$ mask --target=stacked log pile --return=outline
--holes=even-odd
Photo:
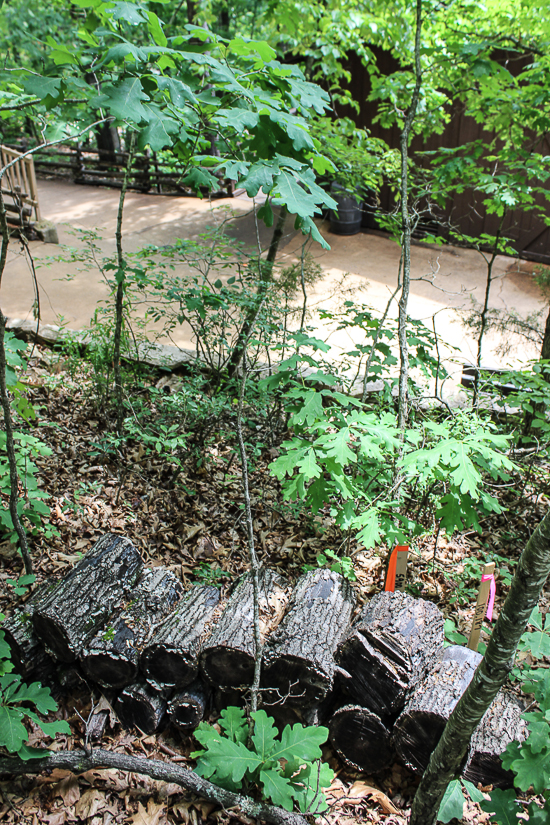
[[[57,583],[46,583],[2,626],[16,665],[24,677],[49,681],[59,664],[102,688],[106,700],[100,721],[105,721],[112,707],[123,724],[152,734],[170,723],[183,734],[189,734],[207,714],[210,702],[230,704],[243,701],[252,681],[255,660],[253,579],[249,573],[237,580],[225,601],[215,587],[195,586],[185,593],[176,577],[162,566],[145,570],[139,552],[128,539],[108,533]],[[443,616],[433,604],[400,592],[376,594],[352,623],[355,598],[350,584],[337,573],[323,569],[308,572],[298,580],[292,593],[289,583],[277,573],[264,568],[260,577],[260,620],[263,649],[262,700],[267,711],[280,721],[328,724],[331,743],[343,761],[355,769],[373,774],[391,765],[396,756],[411,769],[422,773],[451,713],[471,679],[482,656],[459,646],[444,647]],[[501,691],[473,737],[464,775],[473,782],[507,787],[511,778],[502,768],[499,755],[509,741],[525,739],[522,703],[513,695]]]

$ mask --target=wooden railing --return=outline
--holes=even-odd
[[[124,151],[114,151],[95,148],[82,144],[74,146],[60,146],[38,151],[34,156],[36,172],[43,177],[54,177],[72,181],[80,184],[121,188],[128,159],[128,153]],[[182,180],[188,170],[181,164],[168,162],[154,152],[146,151],[135,154],[131,168],[128,188],[146,193],[169,195],[186,195],[191,196],[196,194],[190,187],[185,185]],[[211,194],[215,197],[231,196],[233,183],[220,178],[219,190]]]
[[[27,223],[34,216],[36,221],[40,221],[40,213],[33,156],[23,157],[21,153],[10,147],[0,145],[1,166],[3,167],[15,160],[16,161],[5,173],[1,180],[2,193],[6,210],[11,213],[15,213],[15,219],[22,223]]]

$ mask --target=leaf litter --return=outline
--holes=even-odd
[[[38,457],[39,486],[49,494],[50,519],[59,534],[47,539],[40,535],[30,538],[38,583],[51,576],[62,576],[105,531],[127,535],[138,547],[147,565],[166,565],[187,585],[200,579],[201,562],[234,578],[249,568],[237,447],[224,432],[200,468],[191,459],[179,474],[176,486],[169,483],[174,471],[161,456],[131,442],[118,446],[116,458],[90,456],[91,447],[107,422],[101,419],[90,398],[91,386],[82,377],[55,370],[56,382],[41,364],[51,365],[51,356],[37,347],[30,363],[30,402],[41,408],[35,434],[54,451],[50,458]],[[0,823],[115,825],[224,825],[236,821],[251,825],[253,821],[238,811],[225,811],[182,790],[179,786],[115,770],[93,770],[79,776],[56,769],[48,775],[0,782]],[[326,510],[311,518],[285,504],[268,467],[279,445],[272,443],[257,457],[250,478],[256,546],[260,560],[294,579],[328,546],[353,557],[359,606],[384,585],[386,547],[369,553],[341,534]],[[451,615],[459,630],[467,635],[473,616],[473,600],[464,606],[449,603],[468,557],[484,559],[489,550],[508,557],[513,565],[536,523],[548,508],[548,496],[526,486],[522,493],[504,489],[501,499],[509,511],[485,520],[483,533],[439,537],[437,549],[430,535],[419,540],[410,558],[409,577],[418,595],[434,600],[446,615]],[[357,825],[361,822],[406,825],[418,779],[397,763],[374,779],[343,767],[327,744],[323,752],[337,775],[327,793],[329,811],[318,821],[334,825]],[[195,747],[191,738],[169,728],[157,736],[140,736],[122,729],[108,701],[82,686],[60,700],[57,716],[69,720],[73,734],[61,736],[50,746],[56,750],[81,748],[87,714],[107,711],[108,719],[100,746],[133,755],[186,763]],[[0,543],[0,610],[9,614],[17,602],[4,580],[19,575],[21,564],[14,545],[8,539]],[[281,592],[264,609],[278,623],[284,612],[287,595]],[[476,804],[466,801],[463,823],[483,823],[487,818]],[[31,724],[29,743],[49,742],[39,728]],[[497,585],[497,610],[507,588]],[[219,578],[223,593],[229,579]],[[548,593],[544,593],[544,606],[548,609]]]

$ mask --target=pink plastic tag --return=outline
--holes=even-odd
[[[490,580],[490,587],[489,598],[486,615],[490,622],[492,619],[493,609],[494,605],[496,592],[496,587],[494,575],[490,574],[491,575],[482,575],[482,582]]]

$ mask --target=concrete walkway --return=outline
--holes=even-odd
[[[478,252],[450,247],[438,249],[416,244],[412,250],[412,285],[409,311],[412,317],[423,320],[431,327],[434,314],[438,334],[451,345],[458,347],[460,360],[475,360],[475,342],[459,321],[456,311],[470,306],[470,294],[480,303],[484,297],[486,269],[482,256]],[[335,309],[345,297],[345,289],[353,289],[355,300],[382,310],[395,286],[400,254],[399,246],[381,233],[372,232],[346,237],[332,235],[324,222],[319,228],[332,248],[327,252],[317,244],[311,245],[311,254],[323,269],[324,277],[310,294],[310,304]],[[213,225],[226,218],[231,209],[235,215],[231,233],[251,248],[256,248],[256,227],[250,199],[244,197],[212,201],[130,193],[126,197],[123,231],[124,248],[134,252],[145,244],[167,245],[177,238],[197,238],[207,225]],[[79,271],[80,265],[46,260],[61,253],[61,247],[34,241],[29,246],[37,267],[42,322],[47,323],[64,323],[71,329],[81,329],[87,325],[98,303],[107,296],[108,291],[99,270]],[[97,242],[103,255],[114,255],[119,191],[41,179],[38,184],[42,216],[57,224],[61,244],[79,247],[80,241],[71,233],[71,229],[96,229],[101,237]],[[491,305],[525,315],[543,307],[540,293],[529,276],[518,272],[514,260],[501,256],[495,261]],[[31,318],[34,294],[29,262],[19,244],[12,242],[0,292],[0,307],[9,318]],[[284,239],[279,260],[284,266],[298,259],[305,238],[291,230]],[[505,363],[516,364],[538,354],[535,349],[518,340],[518,345]],[[496,339],[490,335],[483,353],[486,366],[505,366],[504,361],[495,354]],[[173,335],[172,342],[183,347],[193,347],[191,331],[182,326]],[[346,349],[352,341],[346,333],[332,334],[331,342]],[[267,248],[272,230],[260,227],[260,243]],[[63,280],[70,273],[72,280]]]

